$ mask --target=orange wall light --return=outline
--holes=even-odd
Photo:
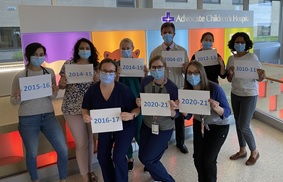
[[[205,29],[193,29],[189,30],[189,52],[190,58],[188,59],[191,59],[192,55],[193,55],[202,47],[200,42],[202,35],[206,32],[211,32],[214,36],[214,40],[213,47],[217,49],[218,54],[220,54],[223,59],[224,53],[224,29],[220,28],[212,28],[207,29],[203,28]]]
[[[24,159],[23,155],[23,149],[22,140],[20,136],[18,131],[16,131],[12,132],[3,134],[0,134],[1,147],[0,154],[0,166],[13,163],[16,162],[18,162]]]
[[[146,58],[146,46],[145,31],[141,30],[137,30],[133,31],[112,31],[96,32],[92,32],[92,41],[94,44],[99,53],[99,58],[100,62],[104,58],[104,54],[106,51],[112,53],[112,54],[116,54],[117,49],[119,49],[120,41],[125,38],[129,38],[133,41],[134,47],[134,51],[138,49],[140,50],[139,58]]]

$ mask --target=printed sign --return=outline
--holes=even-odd
[[[185,61],[185,51],[162,51],[162,56],[166,62],[168,68],[169,67],[182,67],[182,65]]]
[[[141,103],[141,109],[142,115],[159,116],[171,116],[170,104],[169,101],[170,99],[169,94],[165,94],[147,93],[140,93]]]
[[[121,108],[111,108],[107,109],[104,109],[90,110],[90,115],[92,119],[91,124],[93,133],[100,133],[107,132],[118,131],[123,130],[123,126],[121,116],[120,117],[121,112]]]
[[[52,85],[51,76],[50,74],[47,74],[43,75],[35,76],[19,78],[19,81],[21,93],[21,101],[29,100],[34,99],[40,98],[53,95],[52,94]]]
[[[65,75],[67,79],[67,83],[69,84],[78,83],[92,82],[93,80],[93,65],[91,64],[66,64],[65,67]]]
[[[207,50],[199,51],[195,53],[195,60],[199,62],[204,66],[208,66],[215,65],[219,64],[217,60],[218,59],[217,54],[217,50],[215,49],[211,49],[213,50]]]
[[[140,58],[121,58],[121,65],[120,63],[121,72],[120,76],[123,77],[144,77],[144,59]]]
[[[243,60],[235,60],[234,63],[234,73],[236,78],[253,79],[258,79],[258,72],[257,74],[258,63],[257,61]]]
[[[197,90],[180,90],[179,88],[178,92],[179,100],[179,111],[183,113],[197,114],[202,115],[210,115],[210,103],[207,101],[210,99],[210,95],[209,91]]]

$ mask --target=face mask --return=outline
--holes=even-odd
[[[234,44],[234,48],[237,52],[241,52],[245,51],[246,44],[236,43]]]
[[[164,69],[160,70],[156,69],[157,70],[151,70],[150,73],[154,78],[154,79],[158,80],[164,77]]]
[[[101,71],[100,76],[100,78],[101,82],[102,82],[107,85],[113,82],[115,77],[115,74],[103,73]]]
[[[89,50],[79,50],[78,54],[79,54],[80,57],[84,59],[88,59],[90,57],[91,53],[91,51]]]
[[[170,34],[166,33],[168,34],[164,34],[163,37],[164,42],[168,44],[172,42],[173,40],[173,36],[174,35]]]
[[[42,66],[41,65],[44,61],[45,57],[43,56],[39,57],[35,56],[31,56],[30,60],[32,65],[36,67]]]
[[[207,41],[205,41],[203,42],[202,43],[203,50],[204,49],[206,50],[211,49],[212,45],[212,42]]]
[[[200,74],[195,75],[193,74],[191,75],[187,74],[187,81],[193,86],[195,86],[199,84],[201,80],[200,75]]]
[[[122,56],[125,58],[131,58],[132,56],[132,50],[130,49],[126,50],[122,50]]]

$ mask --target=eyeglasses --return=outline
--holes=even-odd
[[[198,71],[193,71],[195,72],[188,71],[187,74],[190,75],[199,75],[201,73]]]
[[[104,74],[115,75],[116,72],[111,70],[110,71],[104,70],[100,70],[100,73]]]
[[[160,71],[162,71],[164,68],[164,66],[151,66],[150,70],[151,69],[153,71],[157,70],[156,69]]]

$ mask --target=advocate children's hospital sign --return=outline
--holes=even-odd
[[[207,10],[169,9],[150,9],[128,8],[89,7],[57,6],[43,6],[23,5],[19,5],[19,15],[20,19],[21,33],[46,32],[57,32],[90,31],[129,30],[160,30],[160,25],[164,22],[171,22],[175,24],[178,29],[207,28],[218,28],[253,27],[253,11],[225,10]]]
[[[218,22],[228,22],[239,23],[237,22],[243,23],[247,22],[252,21],[251,17],[247,16],[249,15],[244,15],[236,13],[228,13],[230,14],[222,13],[221,11],[216,13],[216,12],[211,13],[210,11],[205,11],[201,10],[202,14],[203,15],[194,15],[188,14],[190,13],[179,15],[181,14],[177,14],[177,16],[171,15],[171,13],[172,12],[168,11],[164,14],[166,15],[161,17],[161,21],[164,22],[173,22],[171,23],[178,22],[182,22],[180,23],[189,22],[195,23],[199,22],[203,23]]]

